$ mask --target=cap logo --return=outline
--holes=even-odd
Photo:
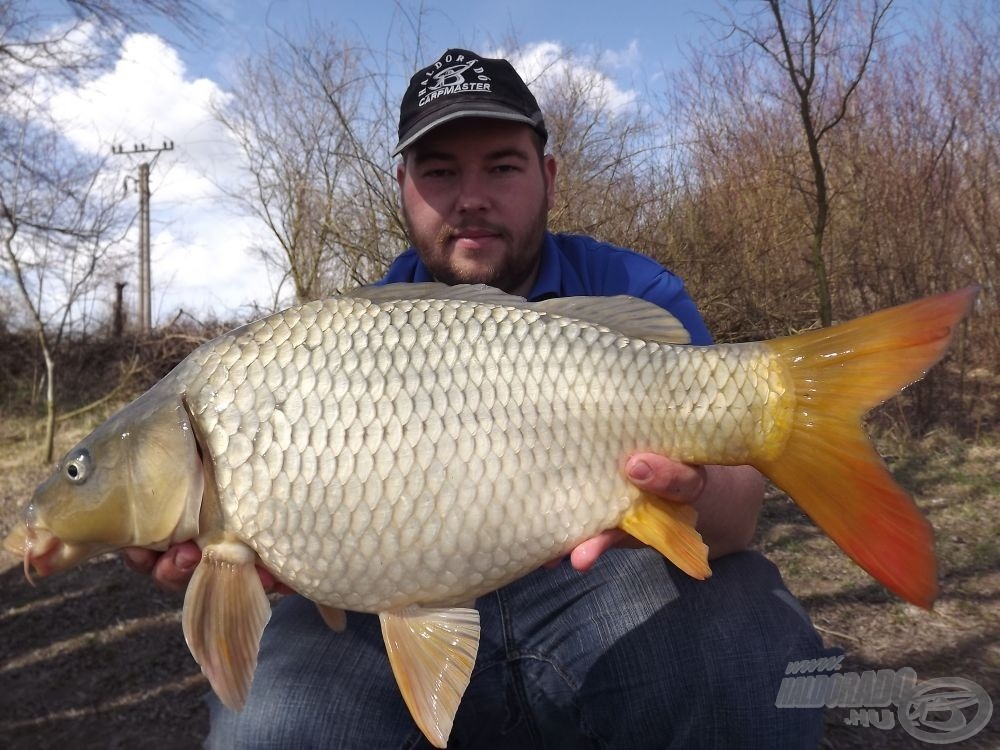
[[[422,87],[418,93],[419,101],[417,105],[421,107],[443,96],[458,93],[491,92],[491,78],[485,74],[483,66],[476,66],[480,61],[476,58],[467,59],[465,55],[448,55],[444,56],[425,71],[425,78],[419,83]]]

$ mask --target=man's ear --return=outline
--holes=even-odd
[[[405,179],[405,164],[406,158],[404,153],[402,160],[397,164],[396,171],[396,178],[398,186],[402,191],[404,177]]]

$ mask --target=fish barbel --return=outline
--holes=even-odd
[[[692,508],[644,494],[625,481],[619,463],[633,451],[651,451],[694,464],[752,464],[788,493],[850,557],[898,595],[927,608],[938,592],[931,529],[906,492],[896,484],[862,431],[862,414],[918,378],[943,355],[955,327],[973,303],[975,287],[932,297],[829,328],[759,343],[693,347],[677,320],[654,305],[627,297],[558,299],[532,304],[485,287],[406,284],[369,288],[284,310],[201,345],[156,385],[74,446],[35,493],[5,545],[40,576],[64,569],[96,554],[130,545],[164,550],[169,544],[195,538],[204,553],[184,597],[183,627],[190,649],[225,705],[239,710],[251,686],[259,639],[271,612],[254,564],[315,602],[331,627],[343,628],[345,610],[379,613],[392,669],[417,725],[434,744],[443,748],[477,656],[479,615],[468,603],[555,558],[602,530],[618,527],[657,549],[684,571],[701,579],[711,574]]]

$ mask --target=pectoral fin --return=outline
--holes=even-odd
[[[626,514],[619,525],[621,529],[657,550],[687,574],[702,581],[712,575],[708,562],[708,549],[695,527],[697,512],[689,505],[667,501],[641,491],[634,505]]]
[[[346,628],[346,612],[342,609],[319,604],[316,605],[320,615],[328,627],[335,632],[343,632]]]
[[[260,638],[270,617],[270,605],[254,566],[256,557],[252,549],[237,541],[224,540],[203,546],[201,561],[196,569],[186,592],[182,618],[184,635],[191,652],[222,702],[232,710],[241,710],[249,692],[256,665]]]
[[[445,748],[460,701],[469,683],[477,654],[480,634],[479,615],[475,609],[461,608],[423,608],[412,605],[406,608],[380,613],[381,626],[391,666],[404,699],[417,725],[435,747]]]

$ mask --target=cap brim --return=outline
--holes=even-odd
[[[439,112],[427,122],[419,125],[404,136],[397,144],[392,153],[393,157],[397,156],[402,150],[411,145],[432,130],[446,123],[462,118],[474,118],[497,119],[523,123],[537,130],[541,123],[541,117],[536,120],[522,114],[503,109],[472,108],[466,104],[452,111]]]

